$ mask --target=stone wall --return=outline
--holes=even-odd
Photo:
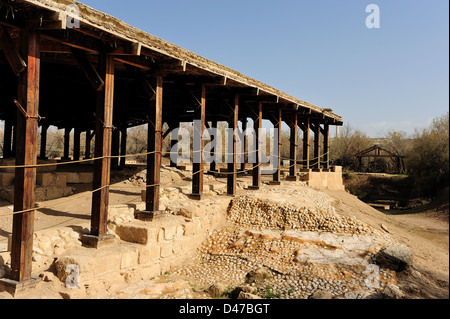
[[[90,285],[101,282],[110,284],[114,282],[128,282],[151,278],[162,275],[178,265],[191,256],[206,238],[210,232],[224,223],[226,219],[226,202],[215,205],[192,205],[181,207],[173,207],[172,213],[151,222],[145,222],[133,219],[135,211],[143,209],[143,204],[131,205],[117,205],[110,208],[108,226],[111,233],[116,235],[115,241],[108,246],[98,249],[90,249],[79,246],[68,250],[56,258],[55,265],[57,277],[64,283],[70,282],[74,267],[79,269],[79,280],[78,285]]]
[[[308,186],[315,188],[321,189],[340,190],[344,190],[345,188],[343,183],[342,172],[342,168],[338,166],[333,167],[331,171],[317,171],[309,170],[305,172],[301,175],[301,180],[307,183]]]

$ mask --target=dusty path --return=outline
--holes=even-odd
[[[344,191],[324,191],[328,194],[336,199],[335,206],[340,214],[351,216],[355,216],[359,219],[373,226],[384,226],[395,240],[407,245],[413,249],[415,253],[414,261],[416,266],[432,280],[436,285],[437,291],[441,288],[446,289],[448,294],[449,270],[449,222],[443,218],[439,218],[442,214],[436,214],[435,210],[412,214],[402,214],[388,215],[377,210],[363,203],[356,197]],[[447,208],[447,213],[442,213],[448,215],[448,205]]]

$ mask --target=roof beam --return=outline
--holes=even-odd
[[[27,64],[21,56],[18,50],[14,44],[7,30],[0,25],[0,49],[2,49],[6,58],[14,73],[18,75],[24,71],[27,67]]]
[[[91,84],[96,91],[99,91],[103,89],[105,83],[97,71],[89,61],[85,53],[85,52],[82,51],[78,49],[72,48],[71,51],[73,56],[81,68]]]

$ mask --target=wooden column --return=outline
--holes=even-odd
[[[330,148],[329,144],[330,140],[329,135],[329,124],[324,124],[324,129],[323,133],[324,137],[323,150],[323,163],[322,161],[323,169],[325,170],[329,170],[330,168]]]
[[[217,172],[217,164],[214,156],[217,152],[218,141],[217,138],[218,138],[217,134],[212,142],[211,140],[213,152],[212,150],[211,153],[212,158],[213,156],[213,160],[210,165],[210,171],[213,172]],[[218,124],[217,120],[213,120],[212,123],[211,128],[218,129]]]
[[[46,153],[47,141],[47,134],[49,126],[50,125],[43,125],[41,128],[41,139],[40,150],[40,154],[39,158],[44,160],[47,159]]]
[[[154,79],[151,85],[156,87],[156,95],[155,104],[150,105],[149,110],[148,137],[148,152],[150,153],[147,157],[147,172],[146,205],[146,211],[138,212],[135,217],[141,220],[153,220],[154,217],[164,213],[159,210],[160,204],[160,175],[162,152],[162,128],[163,86],[163,78],[161,75],[157,75]]]
[[[75,128],[74,133],[73,159],[76,161],[80,160],[81,142],[81,129],[77,128]]]
[[[178,151],[174,149],[178,143],[178,136],[172,136],[172,134],[174,134],[176,128],[174,123],[169,124],[171,125],[170,130],[171,130],[170,147],[170,167],[175,168],[178,166],[178,160],[173,161],[172,158],[173,157],[177,158],[178,156]]]
[[[227,195],[234,196],[236,193],[236,176],[237,158],[236,154],[237,148],[237,132],[238,126],[239,104],[239,95],[235,95],[234,111],[230,120],[229,121],[229,128],[233,128],[233,132],[232,136],[229,136],[229,143],[227,151],[226,149],[227,155],[228,168],[227,171]]]
[[[321,137],[320,126],[320,122],[316,121],[314,124],[314,156],[313,169],[318,170],[320,170],[321,166]]]
[[[62,159],[63,161],[67,161],[71,160],[69,152],[70,152],[70,133],[72,129],[73,128],[66,127],[64,133],[64,153]]]
[[[17,134],[16,165],[37,165],[38,120],[39,98],[40,68],[40,33],[34,29],[28,29],[26,35],[26,39],[23,45],[23,56],[27,56],[27,69],[19,74],[18,97],[19,102],[30,117],[26,119],[21,112],[17,112],[17,124],[15,128]],[[26,212],[13,215],[11,259],[11,279],[17,282],[31,281],[33,245],[34,220],[36,173],[37,168],[15,168],[15,181],[14,212],[30,210]]]
[[[12,150],[12,156],[15,157],[16,155],[17,138],[17,124],[13,126],[13,133]]]
[[[294,113],[293,118],[292,126],[290,132],[290,171],[289,169],[290,174],[288,178],[288,180],[295,181],[297,180],[297,162],[298,140],[298,117],[297,113]]]
[[[120,165],[121,167],[125,167],[126,165],[126,157],[125,157],[127,154],[127,127],[125,126],[121,128],[121,133],[120,152],[121,157],[120,160]]]
[[[91,134],[91,130],[87,130],[86,132],[85,141],[85,159],[90,159],[91,157],[91,142],[92,138]]]
[[[281,183],[281,149],[282,145],[281,136],[282,115],[282,111],[281,108],[278,108],[278,113],[274,123],[275,131],[274,133],[278,135],[278,139],[273,142],[278,143],[278,147],[275,154],[273,154],[273,163],[276,167],[276,170],[273,175],[273,181],[270,182],[270,185],[280,185]]]
[[[3,154],[3,158],[7,158],[12,157],[13,153],[12,150],[12,144],[11,146],[12,140],[12,136],[13,128],[12,121],[8,119],[5,120],[4,137]]]
[[[258,190],[261,186],[261,153],[262,151],[261,146],[262,144],[261,139],[260,130],[262,126],[262,106],[263,102],[259,102],[257,115],[254,119],[254,128],[256,136],[256,143],[255,147],[256,155],[256,160],[253,166],[252,177],[253,182],[251,187],[250,185],[249,187],[250,190]]]
[[[304,125],[303,134],[303,169],[305,170],[309,170],[310,168],[310,144],[309,146],[310,138],[310,120],[308,117],[305,121]]]
[[[245,134],[245,132],[247,128],[247,118],[245,118],[242,122],[243,139],[241,142],[242,144],[243,142],[243,148],[242,146],[241,150],[243,153],[241,157],[242,158],[241,169],[240,169],[242,173],[246,173],[246,161],[248,145],[248,140]]]
[[[203,155],[204,147],[204,142],[203,137],[205,126],[206,95],[206,85],[201,85],[201,104],[197,112],[196,117],[196,121],[194,124],[194,132],[193,136],[194,140],[193,145],[193,168],[192,187],[192,191],[191,198],[195,199],[200,200],[203,192],[204,184],[204,160],[203,162],[204,154]]]
[[[120,132],[118,129],[114,129],[112,133],[112,138],[111,155],[113,156],[111,159],[111,167],[116,168],[119,166],[119,161],[120,143]]]
[[[105,84],[103,88],[97,92],[96,121],[95,158],[100,158],[94,161],[93,193],[92,200],[91,225],[91,231],[90,235],[83,236],[82,241],[84,246],[97,248],[114,237],[107,234],[107,221],[109,198],[110,170],[111,162],[110,158],[111,154],[111,149],[113,114],[114,86],[114,59],[112,55],[103,54],[99,56],[99,74],[104,80]]]

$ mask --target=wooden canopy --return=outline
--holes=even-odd
[[[252,108],[256,108],[259,101],[263,101],[265,117],[277,116],[278,107],[287,112],[296,111],[330,124],[342,125],[342,118],[331,111],[300,100],[260,82],[126,24],[119,20],[75,1],[63,0],[22,0],[16,1],[2,0],[0,8],[1,46],[4,52],[10,41],[16,45],[20,40],[18,29],[33,21],[40,32],[41,70],[40,115],[46,119],[41,125],[46,123],[61,128],[78,128],[84,131],[95,128],[95,93],[104,83],[97,73],[99,56],[103,53],[113,56],[115,64],[114,125],[130,127],[146,123],[148,101],[154,94],[154,87],[148,81],[157,74],[163,75],[165,92],[163,122],[174,122],[191,121],[199,104],[202,83],[208,86],[206,99],[215,106],[206,110],[206,120],[214,116],[219,120],[227,120],[230,115],[230,107],[234,102],[234,94],[241,94],[240,118],[253,116]],[[24,67],[20,56],[0,54],[0,119],[15,119],[16,108],[13,103],[17,90],[14,74]],[[71,21],[70,5],[76,5],[79,23],[78,27],[68,27],[67,21]]]
[[[283,120],[291,127],[291,160],[290,175],[295,181],[297,170],[297,127],[303,131],[304,169],[329,170],[329,125],[343,125],[342,118],[328,109],[308,103],[126,24],[117,19],[72,0],[0,0],[0,120],[5,120],[4,157],[16,156],[11,268],[12,282],[0,282],[18,289],[25,287],[31,279],[31,269],[37,164],[38,126],[42,127],[40,156],[45,158],[46,129],[50,126],[66,129],[64,159],[67,160],[70,131],[75,130],[74,156],[79,156],[79,134],[85,130],[87,139],[95,135],[94,171],[90,234],[82,236],[83,246],[97,248],[112,237],[107,233],[108,207],[111,166],[114,150],[118,145],[118,131],[122,134],[122,149],[126,138],[127,128],[148,123],[148,136],[146,210],[137,214],[137,218],[147,220],[159,213],[161,152],[164,122],[171,129],[178,127],[180,122],[200,121],[200,133],[194,136],[194,144],[198,145],[199,160],[194,163],[192,181],[192,198],[201,199],[203,191],[203,143],[202,133],[208,121],[215,127],[218,121],[225,121],[237,132],[239,120],[246,124],[247,118],[252,118],[257,132],[263,118],[271,121],[280,134]],[[233,196],[236,192],[237,160],[237,139],[235,135],[230,141],[232,152],[228,165],[227,194]],[[253,189],[258,189],[261,183],[259,156],[253,166]],[[281,154],[278,146],[277,160],[273,181],[274,185],[279,184]],[[314,161],[309,158],[309,131],[314,131]],[[15,143],[11,143],[13,126]]]

